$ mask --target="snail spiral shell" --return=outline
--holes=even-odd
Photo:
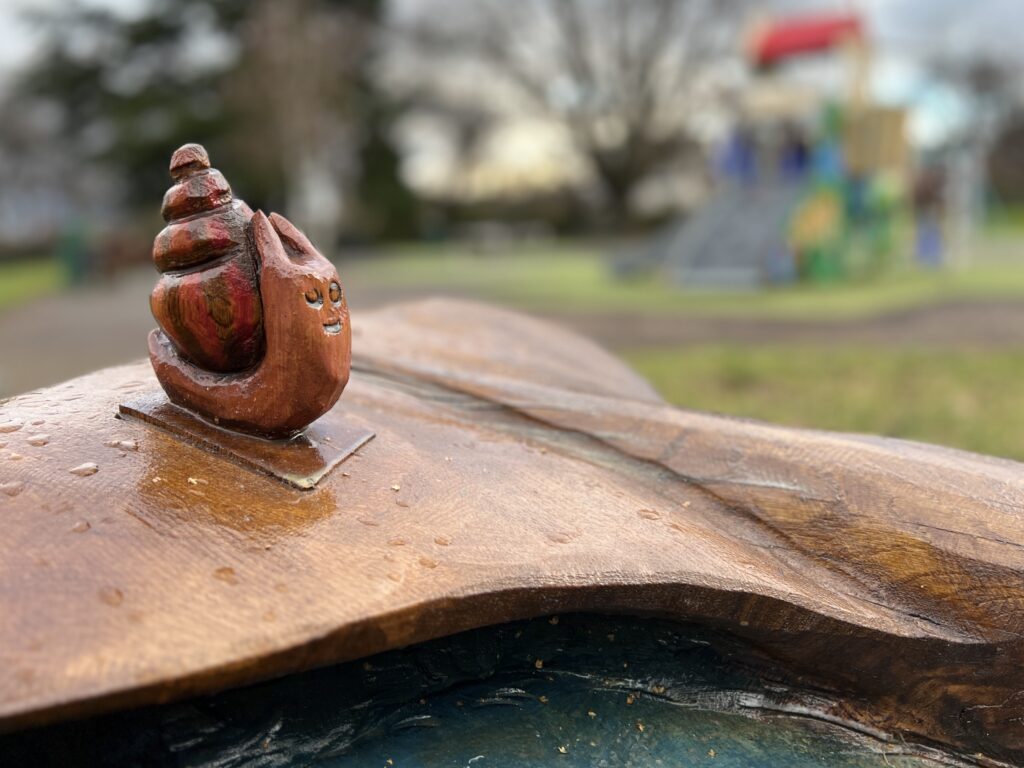
[[[183,356],[208,371],[231,372],[251,368],[264,352],[263,316],[256,263],[246,244],[246,230],[253,213],[243,201],[234,199],[229,184],[219,171],[211,167],[205,148],[189,143],[174,152],[169,170],[174,183],[164,196],[162,214],[168,224],[154,239],[153,259],[161,277],[151,295],[151,309],[158,324]]]

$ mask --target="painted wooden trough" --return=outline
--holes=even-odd
[[[343,398],[308,430],[260,452],[251,437],[192,424],[166,403],[149,362],[110,369],[0,403],[0,764],[7,765],[719,765],[1022,765],[1024,756],[1024,466],[1014,462],[896,440],[783,428],[672,408],[627,367],[589,342],[534,319],[470,303],[436,300],[388,308],[354,319],[352,376]]]

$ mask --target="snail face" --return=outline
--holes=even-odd
[[[324,333],[328,335],[335,335],[340,333],[344,326],[346,311],[343,292],[337,274],[332,274],[325,278],[307,274],[305,282],[304,299],[309,308],[320,313]]]

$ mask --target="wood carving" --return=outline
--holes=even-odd
[[[792,713],[854,725],[881,738],[943,747],[978,765],[1024,765],[1024,464],[892,439],[782,428],[671,408],[625,366],[584,340],[540,322],[472,304],[434,301],[369,313],[359,326],[358,376],[347,391],[346,419],[381,436],[307,494],[245,470],[138,422],[106,418],[125,394],[153,389],[148,365],[125,366],[0,403],[0,622],[0,730],[195,695],[488,625],[555,613],[594,611],[691,621],[727,635],[766,662],[797,697],[781,703]]]
[[[151,297],[151,308],[160,327],[149,335],[149,355],[157,377],[171,401],[225,427],[272,438],[293,436],[335,405],[348,381],[351,358],[351,335],[347,305],[338,273],[301,232],[279,214],[253,213],[244,202],[234,199],[225,178],[211,166],[204,148],[191,143],[173,154],[170,173],[176,182],[164,198],[163,214],[170,224],[154,240],[153,258],[162,275]]]

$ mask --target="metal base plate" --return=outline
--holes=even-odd
[[[375,436],[372,431],[347,423],[345,415],[337,408],[328,412],[295,437],[285,440],[270,440],[228,430],[216,426],[169,402],[165,394],[159,391],[119,404],[120,415],[137,419],[161,429],[192,444],[224,457],[244,467],[267,474],[301,490],[309,490],[354,452]]]

